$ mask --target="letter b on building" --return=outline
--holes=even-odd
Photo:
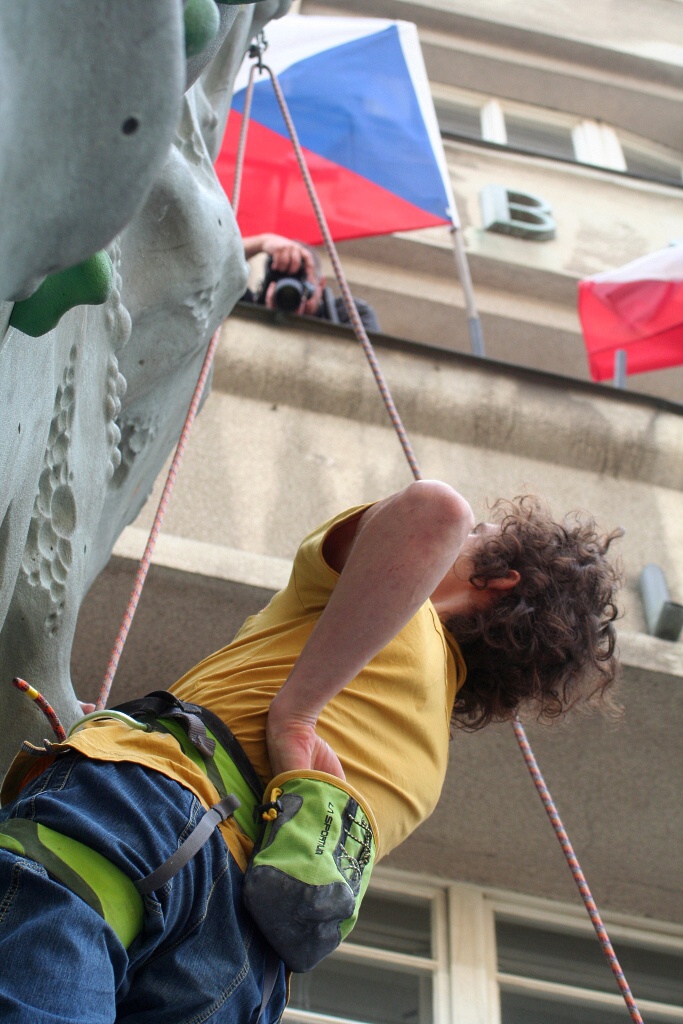
[[[498,185],[489,185],[480,190],[479,196],[484,230],[510,235],[529,240],[550,240],[555,238],[556,230],[550,205],[539,196],[516,190],[510,190]]]

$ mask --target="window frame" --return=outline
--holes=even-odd
[[[683,154],[668,149],[641,137],[619,130],[604,122],[464,89],[432,82],[430,86],[435,104],[452,104],[479,110],[481,130],[480,139],[464,134],[461,140],[476,144],[478,142],[524,152],[534,156],[630,175],[623,145],[642,152],[645,157],[649,154],[679,167],[681,178],[680,182],[637,173],[636,177],[661,184],[674,186],[683,185]],[[506,114],[524,119],[541,127],[544,123],[556,130],[565,128],[574,152],[574,159],[570,160],[561,156],[532,149],[519,150],[509,145],[505,118]],[[457,132],[446,129],[442,132],[445,138],[460,138]]]
[[[340,945],[333,955],[341,960],[368,964],[389,965],[394,968],[404,968],[432,974],[432,1001],[435,1022],[448,1022],[450,995],[450,984],[448,922],[448,894],[443,882],[418,879],[401,872],[397,873],[379,868],[372,874],[371,889],[376,893],[387,893],[400,897],[423,899],[431,905],[431,942],[433,955],[429,957],[403,953],[353,943],[352,935]],[[300,1021],[310,1024],[365,1024],[358,1020],[322,1014],[313,1011],[295,1010],[288,1007],[283,1014],[283,1024]]]
[[[615,994],[498,971],[495,918],[596,939],[592,924],[581,902],[571,905],[546,899],[426,876],[416,876],[398,869],[378,867],[370,884],[373,891],[428,900],[432,909],[432,957],[416,956],[353,944],[351,936],[334,955],[350,961],[410,967],[432,972],[434,1024],[501,1024],[500,992],[536,993],[540,997],[588,1006],[619,1008],[628,1013],[615,984]],[[612,940],[683,956],[683,927],[622,914],[606,914],[603,919]],[[646,1019],[653,1024],[666,1019],[683,1022],[683,1008],[636,997],[637,1004]],[[308,1024],[365,1024],[352,1019],[287,1009],[282,1019],[284,1023],[298,1021]]]
[[[563,933],[597,938],[590,920],[582,905],[568,905],[533,897],[454,884],[450,889],[451,929],[456,928],[455,913],[461,904],[469,902],[470,928],[475,914],[477,932],[492,944],[485,954],[485,960],[489,973],[485,998],[481,1000],[476,1015],[454,1017],[454,1024],[501,1024],[500,995],[502,991],[537,994],[548,999],[574,1003],[578,1005],[622,1009],[627,1013],[624,1002],[616,986],[613,994],[519,975],[510,975],[498,970],[495,930],[496,916],[516,923],[553,929]],[[605,923],[611,939],[650,949],[683,954],[683,928],[661,922],[647,921],[621,914],[605,915]],[[683,1008],[650,1000],[636,999],[637,1005],[647,1020],[653,1022],[668,1020],[683,1021]],[[495,988],[495,1001],[490,995]],[[606,961],[604,970],[610,970]]]

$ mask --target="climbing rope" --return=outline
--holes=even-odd
[[[58,741],[61,742],[67,738],[66,732],[56,712],[43,695],[23,679],[19,677],[15,677],[12,681],[12,685],[35,702],[37,706],[46,717]]]
[[[123,616],[101,687],[95,710],[101,711],[105,708],[111,687],[149,569],[152,555],[178,471],[199,406],[214,357],[220,334],[219,327],[210,341],[175,453],[158,506],[151,531],[137,571],[127,607]]]
[[[247,122],[251,106],[255,71],[268,72],[294,148],[298,164],[324,240],[353,330],[364,351],[387,410],[415,479],[420,479],[421,475],[418,463],[387,383],[354,302],[318,196],[308,169],[295,126],[277,77],[270,67],[262,62],[262,55],[267,44],[261,32],[257,41],[250,49],[249,54],[255,61],[250,70],[236,160],[236,165],[233,189],[233,207],[236,215],[235,200],[239,201],[244,153],[246,142]]]
[[[388,385],[354,303],[323,211],[302,151],[296,130],[283,93],[276,76],[270,67],[262,63],[262,35],[261,48],[258,53],[258,69],[269,74],[296,156],[344,301],[354,332],[366,355],[388,413],[415,480],[422,479],[421,470],[394,402]],[[521,721],[517,719],[511,723],[521,751],[557,836],[601,945],[633,1021],[637,1024],[643,1024],[643,1020],[638,1010],[627,982],[599,914],[589,887],[536,761]],[[252,47],[251,56],[256,55]]]
[[[536,760],[523,727],[519,719],[514,719],[512,725],[525,761],[565,856],[568,864],[583,900],[601,946],[614,975],[632,1019],[637,1024],[644,1024],[597,908],[579,862]]]
[[[415,455],[385,378],[354,302],[330,231],[305,160],[294,124],[276,75],[267,65],[261,65],[270,76],[277,99],[291,138],[297,159],[339,286],[348,315],[355,334],[363,349],[370,366],[387,411],[415,479],[421,479],[421,472]]]
[[[262,51],[253,46],[249,52],[250,56],[258,56],[258,62],[251,65],[245,99],[243,116],[238,143],[236,158],[236,166],[231,203],[234,216],[236,217],[239,206],[244,158],[253,95],[254,79],[256,71],[261,65],[260,59]]]

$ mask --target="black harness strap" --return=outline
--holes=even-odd
[[[261,1024],[263,1017],[271,998],[278,975],[281,962],[280,958],[273,954],[269,949],[267,953],[264,974],[261,1004],[260,1003],[259,1014],[256,1024]]]
[[[149,724],[151,728],[168,731],[164,723],[177,723],[204,761],[210,778],[222,798],[205,813],[192,832],[174,853],[169,856],[157,869],[147,876],[134,882],[137,890],[142,896],[160,888],[191,860],[208,840],[219,823],[231,816],[241,805],[240,799],[232,793],[228,794],[214,762],[217,742],[227,753],[242,777],[257,804],[263,800],[263,786],[237,739],[221,719],[206,708],[182,701],[167,691],[154,691],[148,695],[116,706],[114,710]],[[206,734],[209,728],[216,740]]]
[[[240,805],[240,801],[233,795],[229,795],[207,811],[187,838],[174,853],[153,872],[141,879],[134,881],[135,888],[142,896],[159,889],[193,858],[209,839],[220,822],[229,818]]]
[[[193,745],[206,760],[213,757],[215,746],[213,740],[206,736],[206,728],[210,729],[216,739],[227,752],[252,792],[258,804],[263,800],[264,786],[236,737],[222,719],[207,708],[180,700],[168,691],[158,690],[141,698],[117,705],[113,710],[120,711],[134,718],[150,722],[153,726],[155,719],[162,718],[176,720],[182,725]]]

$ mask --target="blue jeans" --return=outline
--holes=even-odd
[[[0,848],[0,1020],[5,1024],[186,1024],[257,1024],[266,964],[273,956],[242,904],[242,875],[217,830],[195,857],[161,889],[144,898],[145,911],[143,931],[126,950],[102,917],[63,885],[51,879],[40,864]],[[12,817],[30,818],[81,841],[109,858],[134,880],[148,874],[174,851],[205,811],[191,792],[160,774],[130,763],[102,763],[71,753],[60,759],[24,789],[17,800],[0,812],[0,822]],[[280,963],[276,983],[262,1024],[278,1022],[285,1004],[284,966]]]

